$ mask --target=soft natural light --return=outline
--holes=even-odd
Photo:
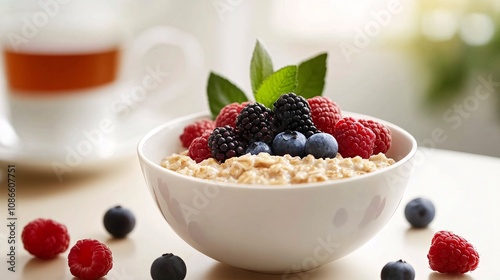
[[[467,16],[462,20],[459,33],[464,42],[470,45],[484,45],[488,43],[492,38],[494,34],[495,28],[494,24],[492,20],[488,15],[475,13]]]
[[[377,10],[370,1],[355,1],[351,2],[326,0],[313,0],[309,1],[293,0],[275,0],[271,10],[271,24],[277,32],[291,36],[298,36],[308,38],[313,38],[323,36],[329,37],[334,36],[347,36],[352,34],[353,28],[361,26],[370,20],[370,11]]]
[[[434,10],[427,13],[423,15],[422,20],[422,32],[425,36],[431,40],[436,41],[445,41],[452,38],[456,34],[458,26],[458,15],[450,11],[442,10]]]

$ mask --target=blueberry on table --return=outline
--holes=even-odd
[[[435,216],[435,208],[432,202],[425,198],[416,198],[407,203],[405,208],[404,213],[407,220],[411,225],[412,227],[417,228],[425,228],[431,223]]]
[[[150,273],[153,280],[181,280],[185,278],[187,271],[185,263],[181,258],[171,253],[166,253],[154,260],[151,266]]]
[[[113,237],[118,238],[123,238],[132,231],[135,226],[135,218],[132,212],[129,210],[120,206],[116,206],[109,209],[105,214],[103,219],[104,227]]]
[[[408,263],[402,260],[397,260],[399,261],[391,262],[387,263],[382,269],[381,274],[381,280],[414,280],[415,278],[415,272],[412,266]]]

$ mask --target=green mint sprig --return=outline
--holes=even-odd
[[[297,83],[296,79],[297,75],[297,66],[291,65],[282,68],[276,71],[263,81],[256,93],[254,95],[256,101],[260,103],[271,109],[273,104],[282,94],[294,91],[296,87]]]
[[[298,65],[297,78],[296,76],[297,85],[295,91],[295,93],[302,96],[307,99],[316,96],[322,95],[325,83],[325,79],[327,67],[326,68],[327,53],[323,53],[308,60],[304,61]]]
[[[327,53],[322,53],[316,56],[301,62],[297,65],[292,65],[286,66],[274,71],[271,57],[261,42],[257,40],[252,56],[250,64],[250,78],[254,100],[272,109],[274,103],[281,95],[289,92],[293,92],[306,98],[322,95],[324,88],[327,68],[326,64],[327,58]],[[208,101],[212,118],[215,118],[223,107],[231,103],[236,102],[241,103],[249,100],[248,96],[237,86],[224,77],[215,73],[211,72],[207,84],[207,93]]]
[[[253,93],[255,94],[261,85],[264,80],[274,72],[273,68],[273,64],[270,56],[267,51],[261,43],[257,39],[254,49],[250,65],[250,75]]]
[[[211,72],[208,79],[207,88],[207,94],[209,106],[213,120],[217,116],[222,108],[228,104],[235,102],[241,103],[247,101],[248,99],[244,92],[242,90],[225,78],[215,73]]]

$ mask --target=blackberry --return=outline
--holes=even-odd
[[[242,139],[236,132],[234,128],[228,125],[222,127],[218,127],[214,129],[208,139],[208,143],[211,153],[212,157],[216,159],[221,162],[223,162],[227,159],[232,157],[239,156],[245,154],[247,146],[247,142]]]
[[[306,99],[291,92],[286,94],[282,94],[274,104],[274,110],[276,126],[279,127],[279,131],[289,130],[301,132],[303,134],[308,138],[319,131],[314,124],[312,119],[310,107]]]
[[[270,109],[259,103],[251,103],[244,107],[241,111],[237,117],[236,122],[236,127],[240,135],[246,140],[250,143],[259,141],[263,142],[267,144],[271,143],[275,135],[276,131],[274,124],[274,117],[272,112]]]

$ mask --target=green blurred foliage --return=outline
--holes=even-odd
[[[426,73],[429,79],[429,83],[426,92],[426,99],[428,104],[436,106],[446,104],[462,94],[469,80],[470,81],[473,75],[481,75],[486,76],[493,73],[493,80],[496,81],[500,80],[500,11],[498,5],[495,9],[493,1],[482,1],[482,5],[474,5],[472,0],[465,11],[460,11],[462,18],[473,13],[479,13],[490,17],[495,26],[493,35],[489,41],[483,45],[470,45],[456,32],[453,37],[446,40],[440,41],[433,40],[429,38],[421,32],[419,32],[414,42],[414,47],[415,53],[419,61],[424,65]],[[431,7],[421,4],[420,15],[433,9],[446,10],[446,6],[437,7],[434,5]],[[500,112],[500,90],[496,90],[498,106]],[[451,12],[457,12],[450,8]]]

